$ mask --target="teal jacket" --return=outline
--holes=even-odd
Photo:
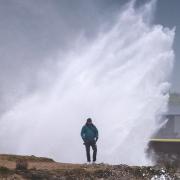
[[[95,141],[93,140],[97,141],[98,137],[98,131],[96,127],[94,127],[96,126],[92,124],[88,125],[85,124],[82,128],[81,132],[81,136],[84,141]]]

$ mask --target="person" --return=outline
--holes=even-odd
[[[93,151],[93,163],[97,162],[96,161],[97,149],[96,141],[97,143],[98,137],[98,131],[96,127],[92,122],[92,119],[90,118],[88,118],[85,125],[82,127],[81,132],[81,136],[84,142],[84,143],[86,150],[87,162],[89,163],[91,162],[90,151],[90,147],[92,147]]]

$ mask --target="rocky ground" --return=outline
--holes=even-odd
[[[159,166],[149,167],[142,167],[122,165],[117,165],[97,164],[93,165],[79,164],[70,164],[60,163],[56,162],[51,159],[32,156],[27,156],[5,155],[0,155],[0,179],[13,180],[22,180],[26,179],[39,180],[118,180],[116,179],[125,180],[142,180],[146,179],[155,180],[161,180],[180,179],[180,170],[177,166],[169,165],[168,164]]]

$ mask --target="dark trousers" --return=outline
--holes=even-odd
[[[95,141],[86,141],[85,143],[86,151],[87,161],[90,162],[91,161],[90,152],[90,147],[92,147],[93,151],[93,162],[97,161],[96,160],[97,150],[97,146]]]

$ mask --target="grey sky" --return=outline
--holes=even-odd
[[[109,24],[113,23],[113,18],[117,14],[124,3],[128,1],[124,0],[63,0],[0,0],[0,80],[0,98],[1,102],[0,107],[2,110],[17,98],[37,88],[39,84],[38,80],[35,80],[39,69],[48,66],[50,69],[53,62],[49,62],[46,58],[54,55],[60,50],[62,51],[72,46],[74,41],[79,34],[83,33],[90,40],[94,38],[101,25],[109,23]],[[180,0],[158,0],[154,22],[162,24],[171,28],[176,26],[176,34],[174,47],[176,56],[175,68],[172,77],[173,86],[172,91],[180,91],[180,83],[179,79],[180,75],[179,69],[180,67],[180,33],[179,28],[180,23],[179,18],[180,13],[179,9],[180,5]],[[136,2],[138,6],[148,0],[140,0]]]

